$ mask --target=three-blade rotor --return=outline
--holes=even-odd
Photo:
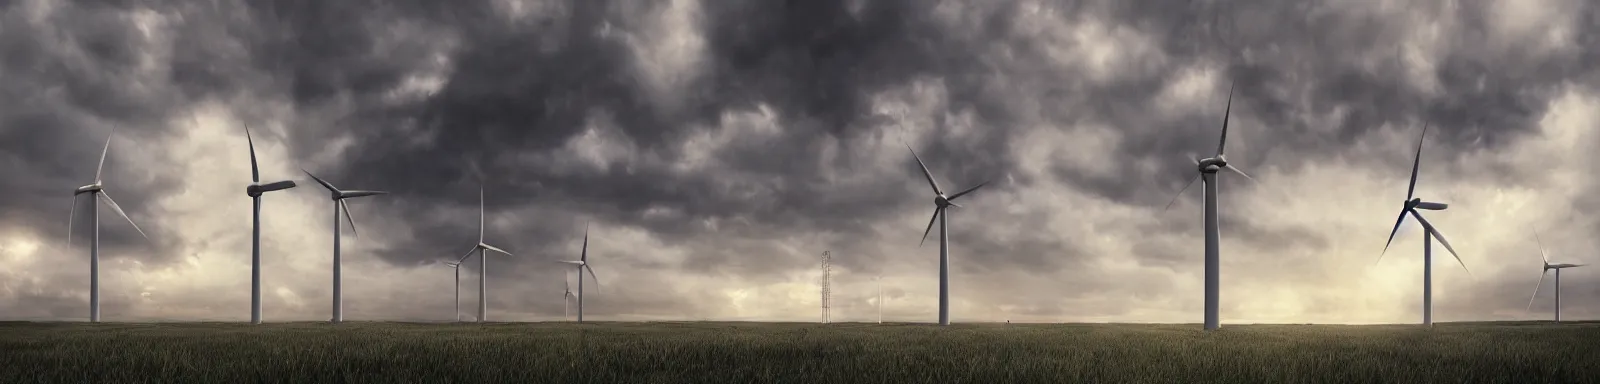
[[[1447,239],[1441,232],[1420,214],[1419,210],[1446,210],[1449,204],[1433,202],[1427,202],[1415,197],[1415,191],[1419,174],[1421,149],[1430,123],[1425,123],[1422,133],[1418,143],[1408,187],[1406,199],[1384,248],[1377,261],[1381,261],[1387,250],[1392,244],[1393,239],[1408,215],[1417,220],[1424,230],[1424,236],[1431,236],[1439,241],[1446,249],[1470,275],[1471,273]]]
[[[953,195],[946,196],[925,164],[911,147],[907,143],[907,147],[912,154],[922,172],[936,196],[935,201],[936,207],[926,228],[919,246],[925,243],[933,225],[944,212],[947,207],[952,206],[960,208],[961,206],[953,201],[966,195],[988,184],[988,180]]]
[[[1178,191],[1165,207],[1163,211],[1169,210],[1180,196],[1197,182],[1202,180],[1202,176],[1207,173],[1215,173],[1224,169],[1240,175],[1254,183],[1255,179],[1227,161],[1225,157],[1226,142],[1231,114],[1231,101],[1233,94],[1233,87],[1230,83],[1230,89],[1227,103],[1225,109],[1218,146],[1214,157],[1203,159],[1199,159],[1192,153],[1187,156],[1197,168],[1197,174]]]
[[[69,227],[66,242],[69,248],[72,243],[73,220],[76,214],[77,196],[86,193],[91,193],[97,201],[90,204],[103,202],[112,209],[114,213],[123,218],[143,237],[148,239],[147,235],[126,213],[104,188],[102,178],[104,165],[109,150],[109,146],[114,135],[114,131],[108,137],[104,146],[97,168],[93,184],[77,188],[74,193],[74,204],[69,210]]]
[[[463,261],[472,255],[472,253],[481,250],[497,252],[509,256],[513,256],[513,254],[497,247],[488,244],[484,241],[485,225],[486,222],[485,217],[486,214],[485,209],[483,188],[480,186],[480,214],[478,238],[477,244],[470,249],[458,259],[458,263]]]
[[[350,209],[345,199],[387,194],[385,191],[353,190],[346,191],[338,189],[330,183],[301,168],[303,172],[330,192],[332,200],[336,202],[351,228],[352,236],[359,237],[356,225],[350,212]]]
[[[1558,264],[1551,264],[1548,258],[1547,251],[1535,228],[1534,235],[1539,249],[1542,262],[1541,274],[1535,290],[1531,296],[1525,311],[1531,311],[1531,307],[1538,294],[1549,271],[1570,268],[1586,266],[1588,264],[1572,264],[1568,263]]]
[[[597,288],[601,285],[591,266],[587,262],[587,248],[589,240],[589,226],[586,224],[585,232],[579,260],[562,260],[557,262],[573,265],[579,269],[578,278],[582,278],[583,272],[587,271],[591,277],[595,282]]]

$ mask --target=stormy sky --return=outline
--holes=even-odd
[[[333,203],[302,168],[342,188],[391,191],[349,201],[359,236],[343,230],[344,311],[347,320],[448,320],[452,309],[452,271],[438,263],[458,258],[476,241],[480,186],[486,199],[486,242],[516,254],[488,259],[489,318],[499,321],[560,320],[564,280],[577,280],[558,260],[577,259],[586,225],[592,235],[588,253],[601,286],[585,281],[589,320],[818,320],[820,253],[832,250],[835,321],[876,320],[880,275],[884,320],[930,322],[937,319],[937,230],[919,247],[934,197],[906,146],[914,147],[946,191],[991,182],[950,211],[953,321],[1198,322],[1202,319],[1202,195],[1197,185],[1163,209],[1196,172],[1188,157],[1213,154],[1230,88],[1234,89],[1227,158],[1257,180],[1221,175],[1222,322],[1381,323],[1421,320],[1422,230],[1409,220],[1385,256],[1378,258],[1401,205],[1418,137],[1427,123],[1417,196],[1451,205],[1426,214],[1459,252],[1462,264],[1435,246],[1436,321],[1545,319],[1553,307],[1551,279],[1527,312],[1541,266],[1535,230],[1555,262],[1596,262],[1600,187],[1600,87],[1600,10],[1581,0],[1420,1],[668,0],[658,1],[84,1],[0,0],[0,319],[81,320],[88,318],[89,198],[80,195],[68,247],[69,191],[93,181],[99,153],[110,137],[103,185],[149,239],[101,204],[102,312],[105,321],[248,320],[251,208],[245,124],[251,126],[264,182],[294,179],[300,187],[263,197],[263,308],[267,321],[326,320],[330,313]],[[1596,271],[1580,267],[1563,272],[1564,318],[1600,317]],[[462,307],[475,309],[482,270],[474,257],[462,268]]]

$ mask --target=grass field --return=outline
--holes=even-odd
[[[111,324],[0,322],[0,383],[139,383],[143,382],[278,383],[350,382],[477,383],[1131,383],[1143,382],[1271,383],[1557,383],[1600,382],[1600,323],[1518,323],[1440,324],[1429,330],[1417,326],[1241,325],[1206,334],[1196,325],[989,324],[958,325],[741,323],[521,323],[517,324],[309,323],[251,325],[228,323]]]

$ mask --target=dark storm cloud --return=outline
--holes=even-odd
[[[769,281],[816,264],[811,250],[793,256],[783,243],[821,232],[830,244],[815,245],[853,256],[883,253],[881,241],[915,242],[929,211],[926,188],[911,158],[872,103],[872,95],[920,81],[938,82],[946,93],[916,149],[947,190],[994,180],[980,195],[1044,183],[1015,165],[1008,146],[1029,129],[1062,129],[1090,123],[1112,127],[1122,135],[1097,174],[1057,163],[1049,171],[1072,188],[1117,203],[1154,208],[1168,202],[1195,171],[1183,154],[1209,155],[1216,144],[1226,92],[1208,88],[1204,112],[1154,113],[1161,94],[1190,64],[1212,63],[1235,85],[1229,159],[1249,171],[1271,165],[1288,175],[1383,128],[1413,132],[1425,121],[1432,123],[1428,148],[1439,163],[1469,149],[1497,149],[1528,135],[1564,82],[1594,77],[1596,28],[1574,28],[1575,54],[1536,54],[1528,47],[1488,44],[1487,5],[1471,1],[1453,9],[1410,4],[1407,13],[1343,12],[1300,1],[1055,2],[1069,24],[1096,22],[1143,32],[1163,57],[1101,81],[1041,64],[1056,61],[1045,42],[1016,25],[1032,11],[1016,2],[979,3],[961,11],[975,28],[954,28],[942,21],[938,5],[912,0],[864,1],[856,11],[848,1],[705,1],[696,28],[705,35],[705,53],[696,77],[661,101],[638,69],[642,61],[620,35],[651,33],[641,24],[669,4],[576,0],[547,2],[526,20],[510,21],[492,2],[334,2],[138,3],[176,16],[164,83],[142,86],[139,30],[127,13],[134,4],[65,4],[46,21],[30,23],[23,4],[0,5],[0,99],[12,108],[0,109],[0,211],[8,223],[57,223],[66,213],[67,190],[87,182],[108,128],[146,144],[177,134],[167,123],[189,104],[216,99],[239,104],[245,121],[267,118],[251,101],[280,98],[290,101],[298,120],[283,123],[294,162],[304,162],[327,150],[336,137],[355,138],[336,160],[307,168],[337,184],[395,192],[384,199],[361,203],[358,212],[398,212],[411,231],[375,251],[387,262],[408,267],[461,254],[475,237],[476,192],[482,177],[490,217],[489,244],[505,244],[521,257],[493,260],[489,279],[542,279],[556,274],[541,262],[575,257],[584,221],[643,228],[664,244],[691,250],[678,265],[611,254],[615,263]],[[1018,235],[1005,240],[981,231],[956,231],[957,270],[972,273],[1080,271],[1091,254],[1071,236]],[[758,114],[765,106],[780,129],[762,138],[739,137],[714,154],[704,169],[687,173],[675,169],[689,157],[682,143],[727,123],[726,114]],[[1238,212],[1221,216],[1226,234],[1268,254],[1329,247],[1332,239],[1309,227],[1267,227]],[[1432,73],[1438,97],[1416,88],[1399,45],[1413,24],[1438,18],[1458,20],[1463,33],[1443,35]],[[132,170],[108,161],[106,182],[135,220],[154,216],[148,205],[180,184],[158,170]],[[629,156],[596,169],[551,166],[566,144],[598,121],[627,140]],[[660,313],[709,311],[706,297],[675,297],[670,290],[629,289],[592,304],[598,312]],[[418,100],[389,97],[411,75],[432,65],[437,51],[451,64],[441,89]],[[1188,245],[1137,241],[1133,263],[1178,267],[1196,262]],[[170,248],[166,229],[145,225],[152,242],[108,222],[103,236],[116,247]],[[1165,212],[1161,223],[1141,231],[1198,233],[1198,214]],[[554,289],[541,295],[498,300],[552,314]],[[1403,175],[1409,152],[1362,160]],[[863,165],[886,151],[904,158],[891,173]],[[881,270],[883,257],[851,257],[839,261],[854,270]],[[1022,311],[1045,315],[1072,311],[1047,302],[1026,302]],[[1033,228],[1062,213],[1034,212],[1010,218]],[[945,139],[962,113],[974,120],[962,140]],[[112,152],[138,150],[125,136],[113,144]],[[1089,293],[1120,283],[1085,279]],[[1594,19],[1593,6],[1581,4],[1580,26]],[[1195,207],[1200,193],[1190,190],[1179,206]],[[1307,119],[1345,110],[1332,124]],[[1600,198],[1579,198],[1577,207],[1600,206]],[[1145,172],[1135,160],[1154,160],[1160,168]],[[874,173],[872,178],[838,178],[851,172]],[[643,287],[671,286],[659,276]],[[886,221],[906,227],[892,232],[881,229]],[[915,223],[897,222],[912,210]],[[836,142],[836,158],[823,155]]]

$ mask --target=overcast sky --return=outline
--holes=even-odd
[[[486,189],[487,242],[516,254],[488,259],[489,318],[507,321],[561,320],[563,279],[576,283],[570,269],[551,261],[577,259],[586,222],[599,290],[587,280],[589,320],[819,320],[820,253],[832,250],[835,321],[876,320],[880,274],[885,321],[937,321],[937,233],[918,247],[934,198],[906,146],[914,147],[943,187],[954,191],[991,180],[950,212],[952,321],[1201,322],[1203,308],[1201,191],[1195,186],[1162,210],[1196,171],[1187,156],[1214,152],[1230,84],[1234,84],[1228,159],[1258,180],[1221,175],[1222,322],[1364,323],[1421,321],[1422,231],[1410,221],[1381,262],[1379,255],[1405,194],[1410,162],[1426,121],[1418,196],[1451,208],[1424,213],[1447,236],[1470,272],[1436,245],[1434,265],[1436,321],[1544,319],[1553,308],[1552,280],[1527,312],[1540,267],[1535,228],[1556,262],[1597,262],[1600,158],[1600,24],[1597,6],[1581,0],[1374,1],[714,0],[628,1],[104,1],[0,0],[0,319],[81,320],[88,318],[89,200],[80,195],[70,248],[66,243],[72,189],[93,182],[98,153],[111,136],[103,183],[149,240],[104,205],[100,210],[103,320],[248,320],[250,273],[249,159],[243,125],[251,125],[264,181],[294,179],[301,187],[263,197],[263,308],[266,321],[324,320],[330,317],[333,204],[302,167],[342,188],[385,190],[393,194],[349,200],[360,237],[344,230],[344,312],[348,320],[445,320],[451,318],[452,271],[438,264],[465,253],[476,241],[479,185]],[[1600,268],[1564,272],[1567,318],[1600,318]],[[462,308],[475,311],[480,268],[475,257],[462,269]]]

